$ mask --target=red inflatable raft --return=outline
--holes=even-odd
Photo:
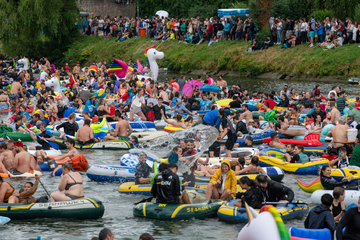
[[[323,143],[315,140],[309,141],[302,140],[288,139],[280,139],[280,142],[284,144],[292,143],[292,144],[296,145],[300,145],[310,147],[314,147],[323,146]],[[272,139],[270,138],[266,138],[261,142],[266,143],[270,143]]]

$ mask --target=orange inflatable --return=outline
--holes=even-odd
[[[89,165],[87,161],[87,160],[83,154],[80,155],[71,159],[67,157],[61,160],[57,160],[56,162],[58,163],[62,163],[67,162],[71,160],[73,162],[72,166],[74,171],[87,171]],[[47,157],[50,158],[55,158],[55,156],[51,156],[53,157]]]

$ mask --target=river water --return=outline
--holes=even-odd
[[[118,194],[119,183],[101,183],[93,182],[83,175],[85,197],[96,198],[102,201],[105,207],[105,212],[103,218],[95,220],[80,221],[76,220],[43,219],[25,220],[20,221],[16,220],[12,221],[5,225],[0,227],[0,239],[35,239],[40,236],[44,239],[67,239],[88,240],[97,235],[102,228],[106,227],[112,230],[115,235],[115,239],[138,239],[141,234],[147,232],[159,239],[236,239],[237,235],[243,224],[229,224],[221,222],[216,218],[201,220],[194,220],[171,222],[134,218],[132,211],[135,202],[142,200],[144,196]],[[279,91],[284,84],[288,84],[290,89],[294,86],[297,91],[306,90],[311,90],[316,83],[278,80],[238,79],[224,78],[231,84],[239,83],[245,88],[251,90],[261,90],[267,92],[271,90]],[[85,150],[79,152],[84,154],[90,165],[98,164],[113,165],[119,165],[120,157],[127,152],[123,151]],[[295,199],[309,203],[311,208],[315,206],[310,201],[310,194],[303,192],[298,186],[296,182],[297,175],[286,175],[283,181],[284,184],[292,189],[295,193]],[[60,177],[51,177],[47,175],[41,177],[41,180],[49,192],[57,191],[57,188],[60,181]],[[353,98],[357,96],[358,86],[350,86],[345,83],[340,83],[339,85],[348,91],[349,98]],[[285,222],[286,228],[295,227],[303,227],[305,217]],[[322,92],[327,93],[334,84],[321,82]],[[25,181],[10,181],[18,191],[23,187]],[[46,194],[40,184],[34,197],[46,196]],[[309,182],[316,178],[316,176],[300,176],[301,179]],[[35,143],[27,143],[29,146]]]

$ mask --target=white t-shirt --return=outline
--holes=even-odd
[[[98,20],[98,24],[99,28],[102,28],[104,23],[104,21],[105,20],[102,19]]]
[[[45,80],[46,82],[48,75],[48,73],[44,71],[40,74],[40,80]]]
[[[301,32],[305,32],[306,30],[306,23],[302,22],[304,23],[301,23],[300,30]]]
[[[282,23],[280,21],[277,25],[277,30],[281,30],[282,26]]]
[[[174,24],[175,30],[175,31],[179,31],[179,28],[180,24],[181,23],[177,22]]]

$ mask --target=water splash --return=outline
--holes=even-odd
[[[140,149],[145,152],[154,154],[160,158],[167,157],[172,153],[173,148],[180,145],[180,140],[195,140],[195,135],[200,145],[200,147],[195,155],[180,158],[178,164],[179,172],[188,172],[192,164],[202,155],[204,151],[208,149],[218,137],[219,133],[217,129],[211,126],[199,125],[198,126],[181,131],[177,131],[173,133],[169,133],[166,137],[160,138],[147,143],[139,144],[136,149]]]

